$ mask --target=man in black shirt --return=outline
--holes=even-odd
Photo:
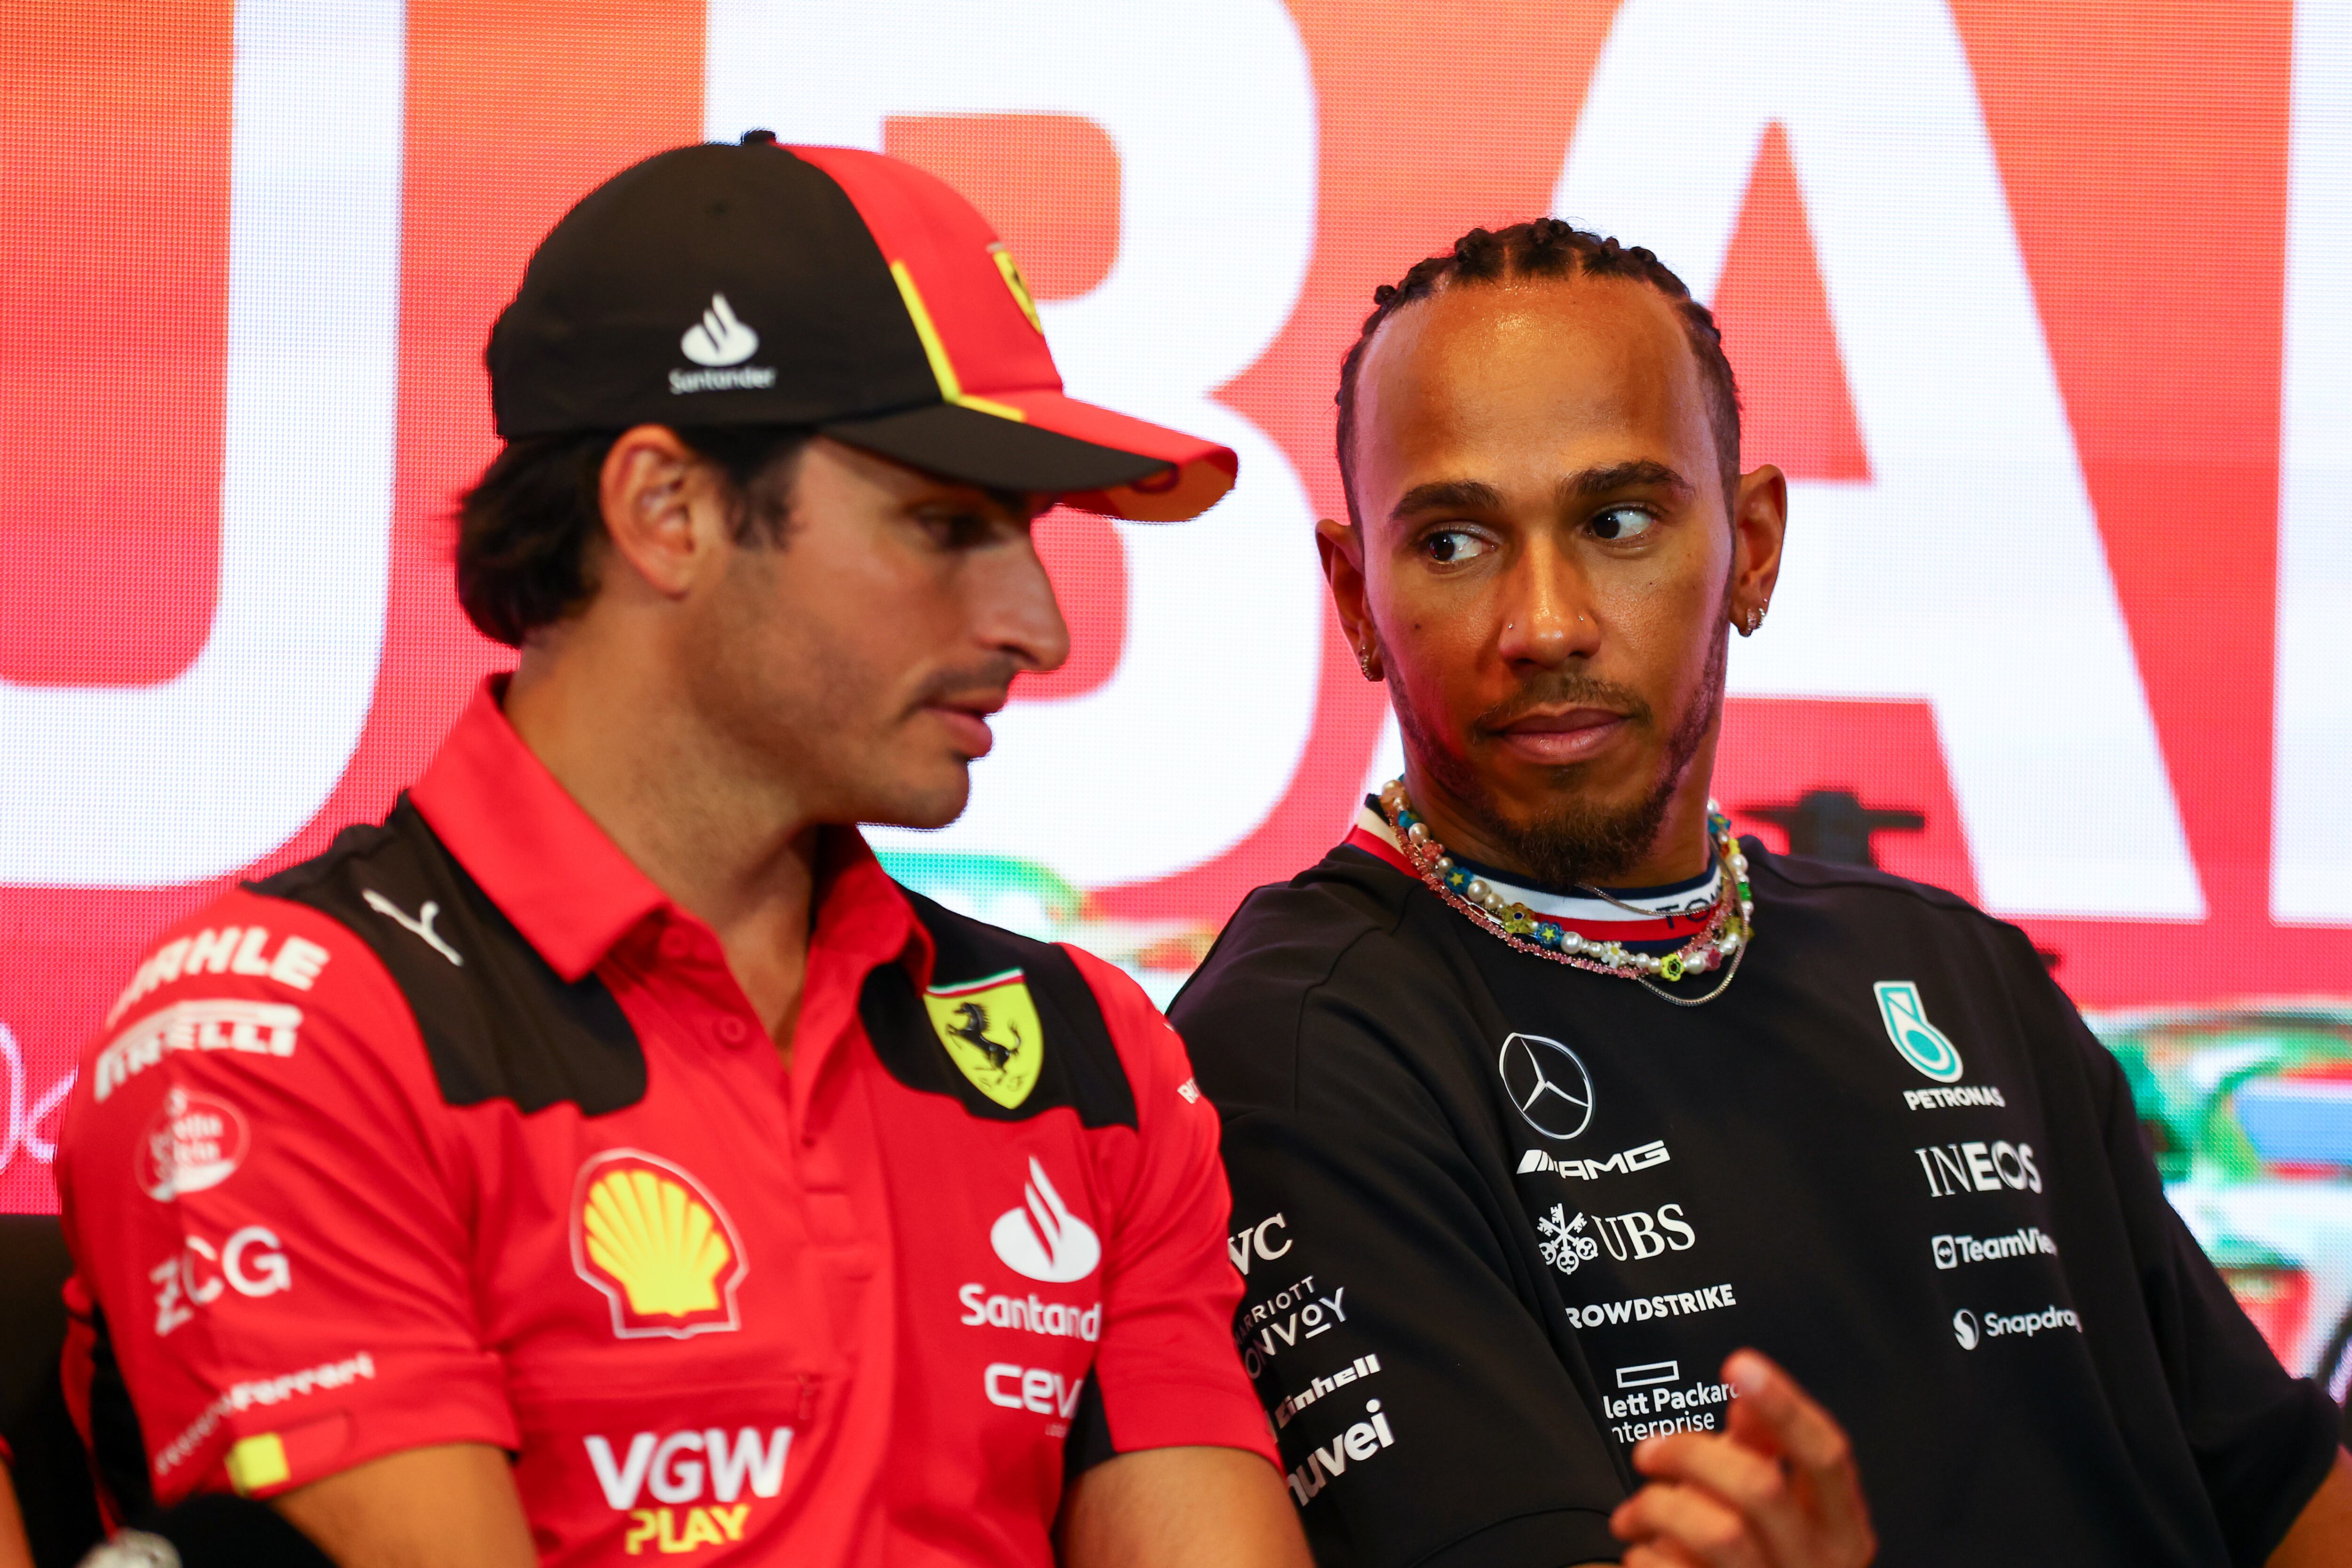
[[[1408,766],[1322,863],[1248,900],[1172,1011],[1223,1123],[1245,1296],[1235,1334],[1274,1425],[1311,1541],[1325,1564],[1559,1564],[1617,1557],[1630,1563],[1856,1562],[1870,1529],[1842,1512],[1836,1432],[1740,1345],[1769,1351],[1852,1437],[1885,1563],[2309,1564],[2352,1562],[2352,1469],[2324,1393],[2284,1373],[2165,1201],[2123,1079],[2018,931],[1933,888],[1735,841],[1707,799],[1729,632],[1759,629],[1780,566],[1787,486],[1771,467],[1738,474],[1738,399],[1709,315],[1653,256],[1549,220],[1467,237],[1386,289],[1342,371],[1339,440],[1351,519],[1320,528],[1336,607],[1369,678],[1389,682]]]

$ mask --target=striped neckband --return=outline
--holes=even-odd
[[[1656,942],[1673,946],[1687,940],[1706,925],[1720,893],[1722,870],[1712,854],[1706,873],[1666,887],[1609,891],[1629,909],[1601,898],[1526,884],[1456,855],[1458,862],[1508,898],[1581,936],[1636,946]],[[1345,842],[1385,862],[1418,882],[1420,877],[1388,822],[1374,804],[1363,806]]]

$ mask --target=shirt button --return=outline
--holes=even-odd
[[[663,958],[674,960],[682,959],[688,956],[693,946],[692,937],[683,929],[672,928],[664,932],[659,941],[659,953]]]
[[[720,1019],[717,1026],[717,1033],[721,1041],[730,1046],[739,1046],[744,1043],[750,1032],[745,1023],[738,1017],[727,1016]]]

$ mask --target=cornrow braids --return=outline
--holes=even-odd
[[[1449,252],[1418,261],[1396,285],[1382,285],[1373,291],[1374,307],[1342,362],[1337,395],[1337,457],[1351,521],[1359,521],[1350,460],[1355,432],[1357,382],[1362,361],[1379,329],[1400,308],[1449,287],[1535,277],[1615,277],[1646,284],[1673,303],[1706,384],[1719,465],[1727,496],[1739,475],[1740,404],[1734,375],[1722,349],[1720,334],[1709,308],[1693,298],[1679,277],[1645,247],[1621,246],[1618,241],[1547,216],[1495,231],[1475,227],[1456,240]]]

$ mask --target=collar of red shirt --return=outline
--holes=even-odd
[[[676,905],[616,845],[517,736],[499,706],[507,678],[498,674],[483,682],[408,798],[443,843],[530,944],[567,982],[575,982],[596,967],[615,945],[652,916],[700,925],[698,919]],[[934,954],[929,934],[854,826],[825,829],[810,943],[812,967],[820,951],[858,975],[894,959],[907,964],[919,987],[929,983]]]

